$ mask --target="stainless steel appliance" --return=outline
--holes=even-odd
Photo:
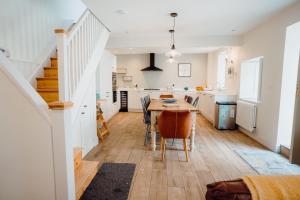
[[[215,128],[222,130],[231,130],[236,129],[236,108],[237,104],[234,102],[216,102],[215,111]]]

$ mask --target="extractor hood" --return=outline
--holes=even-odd
[[[150,66],[142,69],[141,71],[163,71],[163,70],[155,66],[155,55],[154,53],[150,53]]]

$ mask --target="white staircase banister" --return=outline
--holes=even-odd
[[[102,35],[100,34],[104,31],[109,31],[97,17],[88,9],[87,9],[80,18],[78,22],[67,32],[63,29],[59,29],[55,30],[57,37],[58,70],[59,94],[59,101],[71,101],[75,94],[78,89],[80,82],[83,76],[87,69],[88,65],[91,61],[93,53],[95,50],[95,46],[100,39]]]

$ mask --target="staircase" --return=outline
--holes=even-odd
[[[80,198],[92,180],[96,174],[98,170],[98,166],[99,162],[95,161],[90,161],[82,160],[82,152],[81,148],[74,148],[73,152],[74,160],[75,179],[75,183],[76,199],[80,199]]]
[[[60,100],[59,99],[58,84],[58,65],[57,58],[51,58],[50,61],[50,66],[44,67],[44,77],[40,77],[36,78],[37,82],[37,91],[46,102],[49,103]]]

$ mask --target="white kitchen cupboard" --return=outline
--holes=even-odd
[[[142,96],[143,92],[139,91],[128,91],[128,107],[129,111],[138,111],[142,110],[142,108],[140,98]]]
[[[215,120],[215,105],[217,101],[223,102],[224,101],[236,101],[236,95],[229,95],[223,94],[225,95],[213,94],[201,92],[199,95],[199,99],[198,108],[201,114],[208,120],[212,123],[214,124]]]
[[[119,112],[120,106],[120,94],[121,93],[117,92],[117,101],[115,103],[111,103],[113,102],[108,100],[105,102],[101,103],[101,107],[103,114],[103,116],[105,120],[106,121],[110,120],[115,114]]]
[[[96,74],[96,87],[97,91],[100,95],[100,99],[103,99],[107,101],[101,105],[101,108],[103,112],[104,119],[107,121],[114,115],[117,113],[120,107],[119,95],[117,92],[117,102],[113,102],[112,80],[112,73],[116,71],[116,56],[107,51],[104,51]]]

